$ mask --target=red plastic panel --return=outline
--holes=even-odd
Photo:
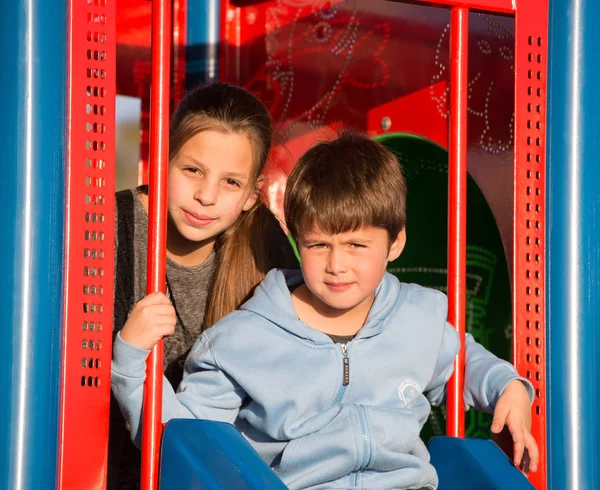
[[[70,5],[69,42],[68,131],[69,146],[68,175],[66,198],[65,342],[63,352],[59,471],[59,489],[105,489],[107,459],[113,302],[115,154],[115,70],[116,66],[115,19],[115,0],[73,0]]]
[[[539,471],[531,476],[531,480],[538,490],[546,488],[546,426],[545,311],[545,154],[547,47],[548,0],[519,0],[516,18],[515,109],[516,114],[515,145],[514,276],[514,357],[518,371],[533,383],[535,390],[532,432],[539,444],[541,462]]]

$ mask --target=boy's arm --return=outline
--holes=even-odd
[[[529,381],[519,376],[512,364],[498,358],[488,351],[474,340],[471,335],[467,335],[466,344],[465,379],[464,394],[465,404],[487,412],[493,412],[494,416],[491,428],[492,432],[499,433],[505,425],[508,429],[513,440],[513,461],[519,467],[523,461],[524,451],[528,450],[529,462],[524,467],[525,472],[537,470],[539,459],[539,451],[535,440],[531,433],[531,404],[533,400],[534,392],[533,387]]]
[[[530,382],[519,376],[511,364],[498,358],[475,341],[471,335],[466,334],[465,375],[463,395],[465,404],[487,412],[494,412],[492,431],[498,434],[506,424],[514,441],[514,460],[516,465],[520,465],[525,448],[529,451],[531,471],[536,471],[539,459],[539,454],[536,442],[530,433],[531,421],[531,410],[530,405],[533,399],[533,388]],[[432,404],[441,404],[445,398],[446,384],[453,371],[455,357],[459,347],[458,335],[455,329],[446,322],[444,333],[433,377],[425,391]]]
[[[446,394],[446,385],[454,370],[454,360],[458,352],[460,345],[459,338],[457,332],[449,323],[445,322],[443,337],[440,348],[438,352],[436,364],[432,378],[430,382],[424,391],[431,404],[435,406],[439,406],[444,402]]]
[[[163,377],[163,397],[162,418],[164,423],[173,418],[199,418],[233,423],[238,415],[239,409],[246,395],[240,387],[218,367],[210,349],[209,342],[205,336],[201,336],[192,349],[185,364],[184,375],[177,394],[167,379]],[[112,375],[112,389],[132,435],[132,439],[138,446],[141,439],[141,429],[143,388],[146,372],[145,363],[150,351],[133,346],[122,340],[119,332],[116,337],[113,352]]]
[[[466,341],[465,369],[464,400],[466,405],[489,413],[493,412],[497,402],[509,383],[514,380],[518,380],[523,383],[528,393],[530,402],[533,401],[534,390],[530,382],[524,378],[520,377],[512,364],[497,357],[475,341],[472,335],[466,334]]]
[[[508,384],[513,380],[517,379],[523,382],[529,394],[531,400],[533,400],[533,387],[526,379],[519,377],[512,364],[498,358],[474,340],[472,334],[466,334],[465,373],[464,389],[463,393],[465,405],[488,412],[492,412],[498,399]],[[433,405],[440,405],[444,401],[446,393],[446,385],[454,370],[454,359],[458,352],[460,344],[457,332],[450,324],[446,322],[442,341],[432,379],[425,390],[428,398]]]

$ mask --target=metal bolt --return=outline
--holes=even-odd
[[[381,127],[383,131],[388,131],[391,127],[391,125],[392,123],[390,118],[386,116],[387,117],[382,118],[381,123]]]

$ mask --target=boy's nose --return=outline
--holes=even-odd
[[[347,267],[343,252],[332,248],[329,254],[327,265],[327,272],[333,274],[339,274],[346,271]]]
[[[218,199],[218,186],[205,182],[200,185],[195,191],[194,198],[204,206],[208,206],[215,205]]]

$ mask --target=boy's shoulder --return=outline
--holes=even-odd
[[[414,283],[408,283],[400,282],[396,276],[386,272],[383,283],[384,287],[383,292],[392,299],[400,299],[404,302],[425,307],[432,306],[447,308],[448,300],[446,294],[439,290],[427,287]]]
[[[273,329],[272,323],[260,315],[248,310],[239,309],[228,314],[207,330],[203,334],[214,349],[236,350],[236,346],[244,348],[252,344],[265,341],[265,337],[269,337],[272,333]]]
[[[381,321],[388,326],[392,325],[397,329],[409,328],[406,325],[428,325],[432,328],[438,328],[444,325],[447,317],[447,298],[445,294],[437,290],[412,283],[402,283],[393,275],[386,273],[378,291],[369,317],[375,321]]]
[[[233,338],[241,338],[245,341],[252,342],[257,338],[262,338],[281,333],[280,323],[289,323],[297,318],[292,304],[290,291],[289,287],[301,283],[302,277],[300,270],[272,269],[255,289],[253,296],[236,310],[224,317],[205,333],[213,344],[217,342],[228,341]]]

